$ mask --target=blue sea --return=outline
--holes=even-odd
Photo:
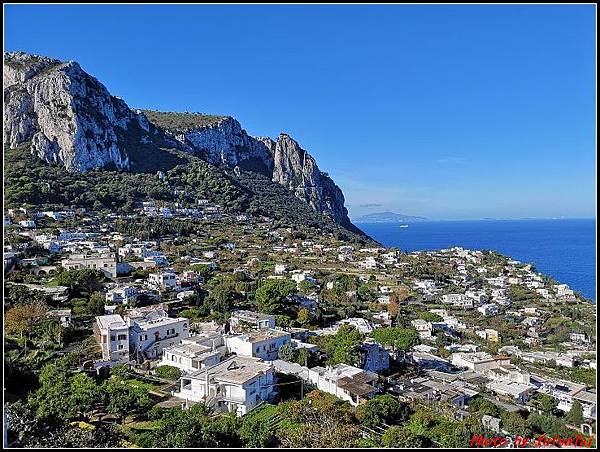
[[[551,220],[488,220],[466,221],[427,221],[410,223],[408,228],[400,228],[400,224],[376,223],[357,223],[356,225],[373,238],[388,247],[396,247],[405,251],[434,250],[456,246],[477,250],[494,250],[522,262],[534,264],[538,272],[551,276],[596,302],[596,260],[595,219],[553,219]]]

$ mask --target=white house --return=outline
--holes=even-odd
[[[258,359],[240,356],[234,356],[214,366],[203,369],[181,378],[179,391],[172,393],[176,397],[195,402],[203,402],[209,407],[216,411],[237,413],[238,417],[246,414],[262,402],[270,399],[275,392],[275,376],[273,366]]]
[[[189,337],[189,320],[185,318],[169,318],[166,312],[159,306],[151,306],[153,307],[142,309],[136,309],[129,312],[126,320],[130,330],[130,348],[132,352],[136,354],[136,358],[140,360],[149,359],[155,359],[162,356],[162,352],[163,348],[179,344],[182,340]]]
[[[221,353],[208,346],[191,342],[187,342],[178,345],[174,345],[164,348],[162,352],[162,359],[159,365],[167,365],[179,368],[185,373],[189,373],[209,367],[213,366],[219,363],[221,358]]]
[[[558,403],[557,408],[567,414],[575,401],[579,401],[582,407],[584,417],[588,419],[596,420],[597,400],[596,393],[587,389],[585,385],[563,380],[545,381],[539,391],[547,394],[557,399]]]
[[[103,360],[125,362],[129,361],[129,328],[120,315],[105,315],[96,317],[93,327],[94,335],[101,348]]]
[[[512,382],[497,381],[499,382],[491,382],[486,385],[487,389],[501,396],[509,397],[517,400],[521,402],[526,402],[534,391],[536,386]]]
[[[89,269],[96,269],[100,270],[110,278],[115,278],[117,275],[117,260],[114,253],[109,253],[102,252],[98,253],[83,253],[73,254],[66,258],[61,260],[61,266],[68,270],[75,270],[84,268]]]
[[[337,364],[337,365],[325,368],[321,367],[315,367],[308,370],[308,380],[319,389],[349,402],[354,406],[376,394],[379,390],[376,385],[378,378],[377,374],[370,372],[366,372],[359,368],[344,364]]]
[[[171,289],[177,286],[177,278],[175,272],[171,271],[163,271],[165,272],[153,273],[148,274],[148,286],[156,290]]]
[[[497,315],[499,311],[498,306],[499,305],[493,304],[485,304],[478,307],[477,310],[478,311],[485,316],[493,316]]]
[[[23,220],[18,222],[19,226],[30,229],[32,229],[36,228],[36,224],[34,220]]]
[[[287,271],[287,266],[284,264],[276,264],[274,268],[274,274],[277,275],[282,275],[286,273]]]
[[[589,343],[589,339],[587,337],[586,333],[582,332],[574,332],[570,333],[570,340],[573,342],[586,344]]]
[[[48,317],[58,320],[62,327],[69,327],[72,322],[72,309],[56,309],[54,310],[49,310],[47,313]]]
[[[112,305],[119,304],[123,304],[132,305],[136,303],[139,297],[139,291],[136,287],[130,286],[122,286],[109,291],[105,297],[106,303]]]
[[[224,337],[228,352],[243,356],[256,357],[265,360],[274,360],[278,358],[279,347],[291,341],[291,337],[289,333],[274,329],[263,329],[256,331],[252,331],[238,335]]]
[[[422,319],[416,319],[411,321],[411,324],[415,329],[418,333],[421,339],[432,339],[432,330],[433,328],[431,322],[428,322]]]
[[[229,325],[231,333],[240,333],[250,329],[271,329],[275,328],[275,316],[243,310],[232,311],[229,321]]]
[[[482,372],[485,370],[498,367],[502,365],[510,365],[510,357],[498,356],[495,357],[485,352],[479,352],[469,353],[459,352],[457,353],[453,353],[451,357],[451,361],[454,366],[465,368],[478,372]]]

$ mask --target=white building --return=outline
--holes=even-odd
[[[165,272],[153,273],[148,274],[148,285],[152,288],[158,290],[173,289],[177,284],[177,278],[175,272],[171,271],[163,271]]]
[[[580,343],[585,344],[589,343],[589,340],[584,332],[574,332],[570,333],[570,339],[572,342],[576,342]]]
[[[252,329],[258,330],[261,329],[271,329],[275,328],[275,316],[243,310],[232,311],[229,321],[229,325],[231,333],[240,333]]]
[[[106,303],[112,305],[124,304],[128,305],[132,305],[136,303],[139,297],[139,291],[136,287],[130,286],[122,286],[109,291],[106,295],[105,298]]]
[[[366,372],[356,367],[344,364],[337,364],[337,365],[325,368],[321,367],[315,367],[308,370],[308,380],[319,389],[349,402],[354,406],[376,394],[379,390],[376,385],[378,378],[377,374],[370,372]]]
[[[101,348],[103,360],[125,362],[129,361],[129,328],[120,315],[107,315],[96,317],[93,327],[94,334],[97,341]]]
[[[432,339],[432,333],[433,327],[431,323],[426,321],[422,319],[416,319],[411,321],[411,324],[415,329],[418,333],[421,339]]]
[[[361,318],[346,318],[348,319],[343,319],[337,322],[333,325],[334,329],[340,329],[338,328],[345,324],[352,326],[358,330],[362,334],[370,334],[374,329],[372,324],[368,320]]]
[[[530,385],[512,382],[506,382],[501,381],[497,382],[491,382],[486,385],[487,389],[501,396],[509,397],[517,400],[520,402],[526,402],[534,391],[536,387]]]
[[[58,320],[61,325],[66,328],[70,326],[72,322],[72,309],[56,309],[54,310],[49,310],[47,313],[48,317]]]
[[[201,339],[195,342],[196,336],[188,339],[184,339],[181,344],[163,348],[162,360],[159,365],[167,365],[179,368],[185,373],[191,373],[217,364],[221,361],[222,352],[214,344],[210,345]],[[220,342],[224,341],[219,334]]]
[[[286,273],[287,271],[287,266],[283,264],[276,264],[274,268],[274,274],[277,275],[282,275]]]
[[[225,341],[228,351],[235,354],[243,356],[260,358],[264,360],[273,360],[278,359],[279,348],[283,345],[290,342],[291,338],[290,334],[283,331],[272,329],[262,329],[257,331],[252,331],[238,335],[225,337]]]
[[[485,304],[483,305],[478,307],[477,310],[478,311],[485,316],[493,316],[497,315],[499,311],[498,306],[499,305],[493,304]]]
[[[548,381],[543,384],[539,391],[547,394],[557,399],[558,403],[557,408],[567,414],[575,401],[579,401],[582,407],[584,417],[588,419],[596,420],[597,400],[596,393],[587,389],[585,385],[563,380],[557,380],[553,381]]]
[[[459,352],[457,353],[453,353],[451,357],[451,361],[454,366],[465,368],[478,372],[482,372],[485,370],[495,368],[504,365],[510,365],[510,358],[502,356],[496,356],[496,357],[484,352],[479,352],[469,353]]]
[[[195,402],[203,402],[209,407],[216,411],[236,413],[239,417],[247,413],[264,401],[268,401],[275,392],[275,376],[273,366],[258,359],[240,356],[234,356],[214,366],[200,370],[187,376],[181,378],[180,390],[173,393],[176,397]]]
[[[160,307],[153,307],[144,309],[138,309],[130,311],[127,317],[127,323],[130,328],[130,348],[138,360],[151,359],[155,359],[162,356],[162,352],[163,348],[175,345],[180,344],[182,340],[189,337],[189,320],[185,318],[169,318],[166,312]]]
[[[61,263],[62,267],[68,270],[75,270],[84,268],[87,269],[97,269],[102,271],[108,278],[115,278],[117,275],[117,261],[114,253],[83,253],[81,254],[73,254],[67,258],[62,260]]]

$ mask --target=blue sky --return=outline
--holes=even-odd
[[[191,6],[86,6],[5,5],[5,50],[19,50],[79,61],[83,68],[103,82],[113,94],[123,97],[132,106],[174,111],[184,110],[235,116],[251,135],[275,136],[284,130],[300,142],[343,189],[351,216],[387,210],[433,218],[532,217],[595,217],[595,9],[592,5],[472,6],[404,5],[370,6]]]

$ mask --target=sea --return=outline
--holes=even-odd
[[[409,227],[400,227],[400,223],[356,223],[357,226],[370,236],[387,247],[396,247],[404,251],[427,251],[457,246],[475,250],[493,250],[524,263],[534,264],[538,272],[551,276],[560,282],[568,284],[570,287],[595,303],[596,299],[596,219],[528,219],[524,220],[425,221],[406,223]]]

